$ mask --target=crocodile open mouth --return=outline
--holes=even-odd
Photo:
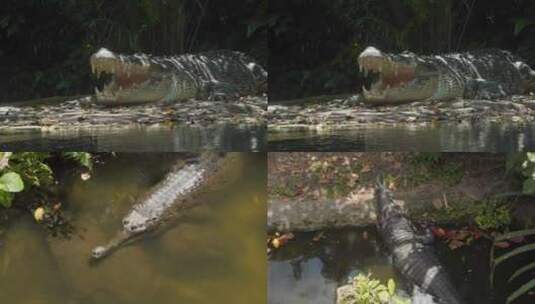
[[[366,77],[371,76],[372,82],[368,89],[365,85],[362,88],[362,93],[365,102],[380,103],[395,103],[421,100],[432,98],[437,90],[439,75],[435,68],[427,64],[422,60],[416,57],[413,53],[405,52],[398,55],[383,53],[379,50],[373,47],[367,47],[359,56],[358,61],[360,70]]]
[[[149,75],[148,71],[150,67],[149,61],[142,58],[137,62],[128,62],[122,55],[118,55],[102,47],[98,52],[92,55],[90,59],[90,63],[92,72],[98,79],[104,76],[111,76],[111,80],[103,86],[102,90],[95,86],[95,94],[98,100],[117,100],[123,92],[127,92],[143,86],[149,83]]]
[[[360,72],[364,73],[365,78],[369,75],[373,78],[373,82],[369,88],[363,85],[362,89],[365,99],[370,100],[383,100],[393,98],[397,95],[402,95],[408,89],[412,87],[416,78],[416,70],[413,64],[397,62],[391,59],[388,55],[384,55],[381,51],[373,47],[367,47],[360,55],[358,59]]]

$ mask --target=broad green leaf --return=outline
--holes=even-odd
[[[6,173],[0,177],[0,190],[3,190],[7,192],[19,192],[23,190],[24,188],[24,184],[19,174],[14,172],[10,172]]]
[[[530,178],[524,181],[523,186],[522,192],[525,194],[534,194],[535,192],[535,180],[534,180]]]
[[[526,153],[527,157],[527,158],[530,162],[535,163],[535,153],[533,152],[528,152]]]
[[[11,194],[7,192],[0,190],[0,205],[1,205],[6,208],[7,208],[11,207],[13,198]]]
[[[389,279],[387,283],[388,289],[388,291],[390,295],[394,295],[396,287],[395,283],[393,279]]]
[[[378,297],[382,304],[383,303],[388,303],[388,302],[390,298],[390,293],[389,295],[388,291],[384,290],[385,291],[382,291],[378,293]]]

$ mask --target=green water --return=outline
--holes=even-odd
[[[157,181],[176,156],[172,154],[120,154],[97,165],[91,179],[83,182],[75,172],[67,172],[61,183],[63,193],[62,203],[72,219],[74,231],[69,239],[52,237],[29,216],[17,219],[6,232],[0,251],[0,287],[1,303],[97,303],[101,304],[112,303],[266,303],[265,226],[265,193],[266,175],[265,154],[244,153],[229,174],[229,184],[201,196],[206,204],[187,211],[169,229],[142,239],[117,251],[96,265],[88,264],[91,247],[105,243],[120,227],[120,221],[132,205],[133,199],[141,194]]]

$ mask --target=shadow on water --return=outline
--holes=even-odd
[[[314,240],[315,233],[298,233],[295,239],[282,248],[273,252],[269,258],[268,267],[268,303],[273,304],[291,303],[296,304],[334,304],[336,299],[336,288],[348,282],[348,278],[360,273],[372,273],[373,277],[385,282],[390,278],[394,278],[398,286],[403,288],[404,283],[392,267],[389,258],[378,241],[375,229],[345,229],[324,232],[324,236],[320,241]],[[503,294],[504,290],[497,288],[492,295],[489,286],[489,251],[490,241],[476,241],[472,245],[451,251],[442,243],[437,242],[435,246],[437,254],[447,270],[452,281],[459,289],[467,303],[505,303]],[[517,269],[527,261],[523,260],[517,265],[509,265],[508,270]],[[504,277],[504,272],[497,272],[498,282]],[[520,300],[516,303],[525,303]]]
[[[269,133],[268,138],[268,151],[440,151],[444,152],[453,151],[480,152],[506,152],[535,150],[535,124],[525,125],[520,125],[493,123],[486,124],[482,123],[442,123],[436,126],[416,127],[397,126],[391,127],[384,126],[375,128],[365,127],[356,130],[325,132],[327,133],[300,132]]]
[[[12,151],[16,150],[23,151],[61,151],[65,150],[142,152],[147,151],[159,152],[164,151],[194,151],[207,150],[230,151],[265,151],[266,132],[263,126],[242,128],[229,125],[221,125],[222,126],[204,128],[188,126],[172,127],[144,127],[109,129],[79,130],[57,130],[53,132],[32,132],[8,133],[0,135],[0,149]]]
[[[254,153],[243,154],[229,174],[236,174],[234,181],[223,187],[202,195],[200,199],[207,203],[183,213],[176,223],[164,231],[149,236],[118,250],[97,265],[89,265],[90,249],[109,240],[119,230],[121,220],[131,207],[134,198],[142,194],[162,176],[177,154],[140,154],[121,154],[97,166],[90,180],[84,182],[72,173],[62,178],[64,212],[69,212],[75,230],[70,238],[55,238],[50,236],[28,216],[15,221],[6,233],[4,243],[0,250],[0,292],[2,303],[71,303],[75,304],[108,303],[234,303],[264,303],[266,293],[265,266],[265,192],[266,174],[265,155]]]

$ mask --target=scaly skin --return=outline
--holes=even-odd
[[[525,94],[535,89],[535,71],[519,58],[507,51],[495,49],[486,49],[463,53],[426,56],[420,56],[410,52],[405,52],[398,54],[384,53],[373,47],[368,47],[358,57],[360,71],[366,76],[370,73],[379,76],[378,80],[373,83],[369,89],[363,88],[363,95],[365,102],[378,104],[383,103],[399,103],[422,100],[445,100],[458,98],[475,99],[496,99],[515,94]]]
[[[147,232],[157,229],[177,215],[178,211],[195,206],[201,202],[194,199],[197,194],[213,184],[218,184],[222,183],[224,168],[229,166],[234,157],[230,155],[220,155],[220,153],[205,152],[198,157],[187,162],[178,164],[156,185],[134,205],[132,209],[122,220],[122,229],[105,245],[95,247],[92,251],[92,258],[98,260],[108,255],[122,245]]]
[[[203,53],[161,57],[144,54],[124,55],[115,53],[103,48],[91,56],[90,63],[93,73],[99,78],[101,74],[111,74],[112,79],[101,91],[95,88],[95,99],[99,103],[114,105],[162,101],[167,102],[181,101],[191,99],[214,100],[234,98],[245,95],[254,95],[262,92],[267,85],[267,72],[258,64],[242,52],[224,50],[204,52]]]
[[[391,192],[386,188],[382,180],[378,179],[375,196],[376,196],[376,206],[378,217],[378,230],[383,240],[387,246],[393,257],[393,262],[394,266],[408,282],[417,286],[424,292],[429,294],[437,299],[438,303],[445,304],[458,304],[463,303],[455,288],[450,281],[446,271],[436,256],[433,247],[428,244],[432,238],[430,235],[424,236],[418,234],[414,226],[401,210],[401,208],[394,203]]]

